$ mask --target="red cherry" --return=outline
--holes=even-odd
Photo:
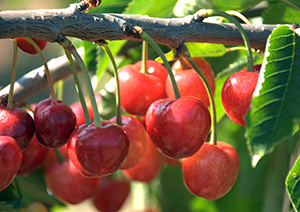
[[[45,181],[47,186],[56,198],[60,199],[63,202],[69,204],[77,204],[83,201],[92,196],[97,185],[99,179],[95,178],[87,178],[81,175],[74,166],[70,160],[60,163],[56,163],[46,168],[45,173]]]
[[[59,160],[57,154],[56,154],[54,149],[50,148],[48,148],[45,156],[42,162],[42,167],[46,168],[54,164],[55,163],[59,163]],[[66,144],[61,147],[57,148],[57,149],[63,158],[66,160],[68,159],[68,153],[67,144]]]
[[[1,166],[0,173],[0,191],[4,190],[13,180],[18,171],[21,164],[22,156],[21,148],[15,139],[11,137],[7,136],[0,136],[0,168]]]
[[[161,153],[168,157],[177,159],[191,156],[197,152],[207,138],[211,125],[211,119],[209,110],[203,102],[197,98],[188,96],[184,96],[180,98],[171,100],[169,99],[162,99],[155,102],[148,108],[146,115],[146,128],[150,137],[154,144]]]
[[[158,151],[152,142],[148,134],[147,135],[147,146],[145,154],[139,164],[132,168],[131,169],[123,170],[122,171],[125,177],[129,180],[133,180],[143,182],[149,182],[159,175],[165,162],[163,157]]]
[[[77,136],[75,149],[77,156],[78,161],[85,170],[92,175],[100,177],[109,175],[113,173],[119,169],[126,158],[128,154],[129,145],[129,141],[128,137],[124,131],[121,127],[115,124],[108,122],[102,122],[103,127],[96,127],[93,123],[83,129]]]
[[[210,105],[209,98],[207,92],[203,83],[201,79],[195,70],[191,69],[183,70],[183,67],[179,59],[173,64],[172,68],[177,85],[181,96],[194,96],[200,99],[208,106]],[[206,78],[211,89],[213,96],[215,91],[215,82],[214,73],[209,63],[203,58],[197,57],[192,57]],[[169,75],[166,81],[166,93],[169,98],[174,99],[175,96],[172,84]],[[192,67],[187,63],[190,69]]]
[[[204,143],[198,152],[194,155],[188,158],[184,158],[182,162],[182,169],[183,179],[186,186],[189,191],[193,194],[197,196],[212,200],[218,199],[222,197],[231,189],[235,182],[237,178],[239,170],[240,163],[238,154],[234,148],[228,144],[218,141],[216,146],[208,143]]]
[[[137,165],[141,160],[145,153],[147,144],[147,133],[144,127],[140,121],[136,118],[128,116],[121,116],[122,121],[121,119],[123,125],[121,126],[125,132],[126,132],[129,139],[130,144],[129,147],[128,155],[124,162],[120,168],[121,169],[128,169],[133,167]],[[111,122],[115,122],[116,121],[116,117],[115,117],[110,120]]]
[[[246,126],[246,122],[244,118],[250,108],[253,94],[258,80],[259,74],[258,72],[246,72],[247,69],[244,69],[229,76],[224,83],[222,90],[221,96],[222,104],[226,113],[231,120],[238,124],[242,126]],[[254,69],[256,70],[260,70],[261,65],[256,65]]]
[[[122,206],[127,198],[130,192],[130,184],[127,180],[121,179],[102,178],[99,182],[97,189],[95,193],[92,198],[93,205],[100,211],[105,212],[115,212],[119,210]]]
[[[26,148],[27,148],[34,134],[34,123],[32,117],[24,110],[19,108],[13,109],[9,109],[2,106],[0,106],[0,135],[4,135],[9,136],[15,139],[19,144],[23,152]]]
[[[34,54],[33,55],[38,53],[38,52],[28,41],[21,37],[18,37],[17,39],[18,47],[25,52],[30,54]],[[47,41],[45,41],[41,39],[32,38],[33,41],[38,45],[41,50],[42,50],[46,47]]]
[[[127,65],[121,68],[118,75],[119,77],[120,85],[121,107],[127,112],[134,115],[145,115],[147,109],[151,103],[166,96],[165,91],[165,81],[168,74],[164,66],[154,61],[147,61],[147,73],[141,73],[141,62],[133,65]]]
[[[80,174],[81,174],[86,177],[90,178],[97,177],[97,175],[94,175],[88,172],[83,168],[78,160],[77,154],[76,151],[76,143],[78,134],[87,126],[84,125],[82,125],[75,129],[70,136],[67,144],[68,150],[68,155],[70,159]]]
[[[29,175],[31,173],[37,169],[41,164],[46,155],[48,149],[47,148],[40,144],[35,135],[34,135],[28,147],[22,153],[22,161],[18,174],[25,176]]]
[[[181,164],[181,162],[177,159],[175,159],[164,156],[165,161],[167,165],[172,166],[180,166]]]
[[[39,102],[35,109],[34,115],[36,135],[40,143],[47,147],[52,148],[57,148],[63,146],[67,141],[70,135],[76,126],[76,117],[71,108],[67,105],[62,102],[63,101],[58,100],[57,103],[53,104],[51,99],[46,99],[40,102]]]
[[[73,111],[76,117],[77,123],[77,127],[82,126],[80,125],[85,124],[85,121],[84,114],[82,106],[80,102],[76,102],[72,104],[71,103],[70,107]],[[93,110],[91,103],[87,101],[87,107],[89,115],[90,116],[92,121],[94,121],[94,117]],[[96,100],[97,104],[100,104],[101,100],[101,96],[99,95],[95,95]]]

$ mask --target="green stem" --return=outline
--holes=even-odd
[[[70,52],[68,49],[64,49],[65,51],[65,53],[69,62],[75,84],[76,89],[78,94],[79,99],[83,109],[86,125],[87,126],[91,124],[92,122],[88,112],[87,106],[85,101],[81,86],[79,80],[76,69],[75,65]]]
[[[251,23],[245,16],[240,13],[236,11],[233,11],[229,10],[231,11],[226,11],[226,13],[232,16],[235,16],[242,20],[243,22],[247,24],[251,24]]]
[[[211,107],[212,114],[211,127],[211,132],[210,143],[216,145],[217,141],[217,122],[216,113],[216,109],[212,93],[208,82],[204,75],[200,69],[197,65],[192,58],[193,57],[188,57],[187,60],[195,71],[196,71],[202,80],[204,84],[206,91],[207,91]]]
[[[180,95],[178,87],[171,69],[170,65],[167,60],[164,54],[160,48],[155,42],[147,33],[142,30],[142,28],[136,26],[135,29],[136,30],[139,32],[139,36],[144,40],[148,42],[154,49],[162,59],[170,77],[173,87],[175,95],[175,99],[180,98]]]
[[[184,60],[182,56],[180,56],[179,59],[181,64],[183,68],[183,70],[185,70],[190,69]]]
[[[147,41],[143,41],[143,47],[142,60],[141,73],[145,73],[146,75],[147,71],[147,67],[148,53],[148,43]]]
[[[63,163],[65,160],[57,148],[55,148],[54,151],[60,163]]]
[[[78,63],[83,72],[85,80],[86,80],[90,96],[90,100],[92,105],[94,116],[94,123],[96,127],[102,127],[102,125],[100,119],[99,113],[95,97],[92,85],[88,72],[84,63],[82,59],[78,53],[73,45],[71,45],[68,49],[74,57]]]
[[[56,83],[57,88],[56,92],[57,96],[57,99],[63,100],[64,83],[64,80],[62,79],[60,80]]]
[[[253,64],[253,60],[251,48],[250,43],[245,31],[237,20],[237,19],[230,15],[225,12],[213,9],[210,9],[206,10],[201,10],[200,9],[199,14],[205,17],[216,16],[221,16],[226,18],[236,25],[236,26],[241,34],[242,37],[244,41],[246,49],[247,49],[247,57],[248,61],[247,72],[252,72],[254,71]]]
[[[121,126],[122,125],[121,112],[121,107],[120,100],[121,102],[120,95],[120,88],[119,84],[118,69],[116,63],[114,59],[114,57],[107,44],[102,42],[95,42],[103,48],[109,57],[113,65],[114,75],[116,82],[116,123]]]
[[[13,60],[12,73],[11,77],[10,88],[8,98],[7,108],[9,109],[13,109],[13,101],[14,85],[16,77],[17,62],[18,54],[17,54],[18,52],[17,39],[14,39],[13,42]]]
[[[48,67],[47,62],[42,52],[36,43],[29,37],[25,37],[24,39],[28,41],[30,44],[34,46],[34,47],[38,52],[41,58],[45,69],[45,73],[47,77],[49,90],[50,90],[50,93],[52,104],[56,104],[57,102],[57,100],[55,92],[53,86],[53,81],[51,76],[50,71]]]

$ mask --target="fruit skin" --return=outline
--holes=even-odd
[[[4,190],[13,180],[17,173],[21,164],[22,156],[22,152],[20,147],[16,140],[14,138],[7,136],[0,136],[0,168],[1,166],[0,173],[0,191]]]
[[[158,100],[152,104],[147,111],[145,119],[146,121],[146,128],[149,135],[155,146],[162,154],[168,157],[177,159],[191,156],[197,152],[207,138],[211,125],[211,118],[210,113],[207,107],[200,99],[189,96],[184,96],[177,99],[169,100],[171,99],[164,99]]]
[[[130,192],[130,184],[127,180],[123,179],[118,179],[102,178],[99,182],[98,186],[96,191],[92,198],[93,205],[100,211],[103,212],[115,212],[119,210],[122,206],[127,198]]]
[[[19,144],[23,152],[26,148],[27,148],[34,134],[35,129],[34,128],[34,122],[31,116],[24,110],[19,108],[13,109],[9,109],[2,106],[0,106],[0,135],[4,135],[9,136],[15,139]]]
[[[47,186],[56,198],[60,199],[63,202],[69,204],[77,204],[83,201],[92,196],[96,187],[97,187],[98,179],[96,178],[87,178],[81,175],[74,166],[70,160],[68,160],[61,163],[56,163],[46,168],[45,173],[45,181]]]
[[[144,155],[146,150],[147,144],[147,133],[143,125],[138,119],[131,116],[126,116],[122,115],[121,117],[121,121],[123,125],[121,126],[126,133],[129,138],[129,142],[130,142],[129,148],[128,155],[124,162],[120,168],[121,169],[127,169],[131,168],[135,166],[140,162]],[[117,117],[113,117],[110,121],[115,122]]]
[[[188,62],[184,59],[186,63],[190,69],[186,69],[184,70],[181,64],[180,60],[175,61],[175,62],[172,66],[172,68],[177,85],[181,96],[194,96],[200,99],[208,106],[210,105],[209,98],[207,92],[203,83],[200,77],[194,69],[192,69]],[[214,73],[210,65],[204,58],[198,57],[193,57],[193,59],[200,69],[204,75],[207,80],[213,96],[215,92],[215,82]],[[166,81],[166,93],[169,98],[174,99],[175,96],[172,84],[169,75]]]
[[[17,39],[18,47],[25,52],[30,54],[34,54],[33,55],[38,53],[38,52],[28,41],[21,37],[18,37]],[[42,50],[46,47],[47,43],[47,41],[41,39],[31,38],[39,47]]]
[[[217,141],[217,145],[210,144],[208,143],[204,143],[198,152],[194,155],[188,158],[184,158],[182,161],[182,170],[183,178],[185,185],[190,192],[195,195],[201,197],[211,200],[219,199],[224,196],[232,187],[237,179],[240,165],[240,162],[238,154],[234,148],[230,145],[223,142]]]
[[[75,151],[77,155],[78,160],[81,165],[86,171],[92,175],[100,177],[106,176],[111,174],[118,170],[121,166],[125,160],[128,154],[129,146],[129,139],[125,131],[121,127],[117,125],[107,121],[106,122],[102,121],[102,127],[95,127],[94,123],[91,124],[83,129],[78,135],[76,141]]]
[[[231,120],[237,124],[242,126],[246,126],[246,121],[244,118],[250,108],[251,104],[252,97],[258,80],[259,75],[259,71],[256,70],[260,70],[261,65],[254,65],[255,72],[247,72],[247,69],[244,69],[229,76],[224,83],[222,90],[221,96],[222,104],[226,113]]]
[[[97,177],[97,175],[94,175],[88,172],[83,168],[78,160],[77,154],[76,151],[76,143],[78,134],[87,126],[84,124],[83,124],[73,131],[69,138],[67,145],[68,155],[73,164],[79,173],[85,177],[92,178]]]
[[[59,160],[56,154],[54,149],[50,148],[47,148],[47,151],[45,156],[43,160],[42,161],[42,167],[45,169],[50,166],[54,164],[55,163],[59,163]],[[68,159],[68,153],[67,144],[64,145],[58,148],[57,149],[62,157],[66,160]]]
[[[128,180],[132,180],[141,182],[145,182],[147,183],[151,181],[160,174],[161,171],[165,163],[165,161],[163,155],[159,152],[158,151],[152,142],[148,134],[147,136],[147,148],[144,156],[140,162],[139,164],[132,168],[131,169],[123,170],[122,171],[124,175]]]
[[[147,73],[141,73],[141,62],[131,65],[127,65],[121,68],[118,74],[120,86],[121,105],[124,110],[128,113],[135,115],[145,115],[147,109],[154,101],[165,97],[165,81],[168,73],[164,66],[154,61],[148,60],[147,63]]]
[[[37,138],[41,144],[49,148],[57,148],[62,146],[67,143],[68,138],[75,128],[77,123],[76,122],[76,117],[71,108],[58,99],[57,103],[53,104],[51,99],[45,99],[38,103],[35,109],[34,115],[36,135]]]
[[[40,144],[35,135],[34,135],[28,147],[22,153],[22,160],[20,168],[18,172],[18,174],[22,175],[23,176],[27,176],[34,171],[40,166],[42,162],[45,157],[48,150],[47,148]]]

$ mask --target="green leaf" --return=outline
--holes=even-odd
[[[293,205],[295,210],[298,211],[300,210],[300,155],[289,173],[286,179],[286,187],[291,201]]]
[[[110,0],[108,1],[102,1],[100,5],[101,6],[99,6],[95,8],[91,8],[93,9],[89,10],[89,13],[122,13],[127,6],[130,1],[131,3],[131,0]]]
[[[4,201],[0,201],[0,211],[16,211],[16,208],[14,208],[14,205],[6,202]]]
[[[252,165],[255,166],[259,160],[263,156],[274,147],[286,139],[290,138],[293,134],[300,117],[300,112],[299,108],[300,100],[300,39],[298,35],[291,29],[286,26],[281,26],[273,31],[268,40],[267,48],[265,53],[266,57],[260,75],[257,91],[255,91],[252,101],[253,104],[246,117],[247,123],[247,143],[252,161]],[[258,93],[258,88],[260,88]]]
[[[295,22],[298,23],[300,23],[300,11],[297,9],[287,4],[282,2],[279,2],[275,4],[270,4],[264,11],[262,15],[263,19],[263,22],[266,24],[291,24]],[[299,1],[298,2],[298,6],[300,6]]]
[[[201,43],[186,43],[187,48],[188,48],[190,53],[192,56],[203,57],[218,57],[222,56],[229,51],[228,50],[223,44]]]
[[[217,9],[225,11],[226,10],[232,10],[243,11],[254,6],[262,1],[263,0],[229,0],[231,1],[225,0],[209,0],[211,1],[203,0],[179,0],[176,5],[174,9],[174,13],[175,15],[180,17],[195,13],[196,12],[201,9]]]
[[[152,17],[156,17],[160,18],[165,17],[169,17],[173,15],[173,8],[178,0],[169,0],[165,1],[157,0],[146,0],[148,1],[142,0],[132,0],[124,12],[126,14],[133,14],[148,15]]]

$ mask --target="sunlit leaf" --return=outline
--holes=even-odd
[[[300,210],[300,157],[298,157],[298,158],[290,172],[287,177],[286,182],[286,187],[291,201],[293,205],[295,210],[298,211]]]
[[[266,52],[266,57],[261,72],[255,96],[252,101],[253,105],[246,118],[247,122],[247,142],[253,166],[255,166],[261,157],[281,142],[293,135],[296,126],[300,117],[300,112],[299,108],[300,100],[300,39],[298,35],[291,29],[286,26],[280,26],[269,36]]]
[[[188,48],[190,53],[192,56],[203,57],[219,57],[225,54],[229,50],[222,44],[204,43],[186,43],[187,48]]]
[[[225,0],[209,0],[211,1],[203,0],[179,0],[176,5],[174,9],[174,14],[179,17],[184,16],[195,13],[196,12],[201,9],[217,9],[225,11],[226,10],[234,10],[243,11],[249,8],[254,6],[262,1],[263,0],[229,0],[231,1]]]
[[[133,14],[148,15],[152,17],[168,17],[172,16],[173,12],[173,8],[178,0],[169,0],[165,1],[157,0],[146,0],[148,1],[142,0],[132,0],[124,12],[126,14]]]

